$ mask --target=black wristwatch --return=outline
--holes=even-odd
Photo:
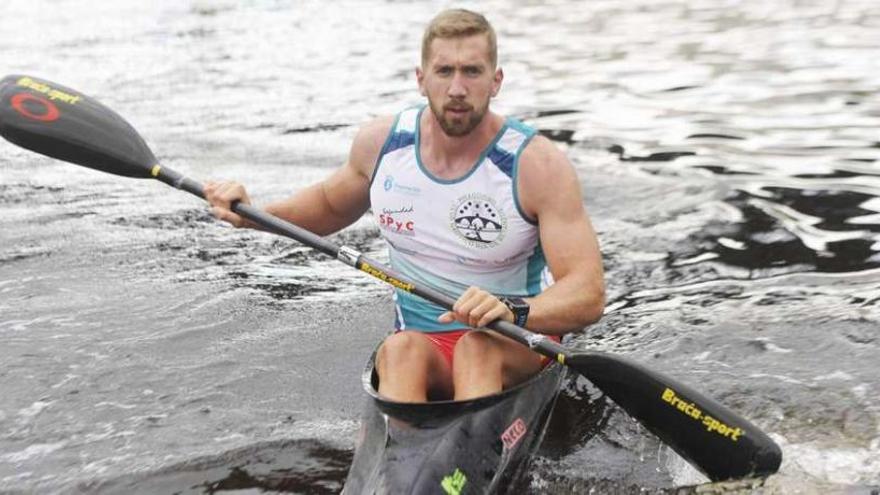
[[[500,300],[511,310],[514,315],[514,323],[521,327],[525,327],[526,321],[527,321],[530,307],[526,301],[518,297],[504,297]]]

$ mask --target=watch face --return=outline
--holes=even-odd
[[[529,307],[528,303],[521,298],[511,297],[504,300],[505,304],[514,312],[527,310]]]

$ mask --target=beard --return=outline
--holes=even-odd
[[[468,134],[479,125],[487,113],[488,107],[488,101],[480,108],[475,108],[464,103],[451,103],[442,106],[435,102],[429,99],[429,103],[431,110],[443,131],[447,136],[454,137],[460,137]],[[449,109],[467,110],[467,113],[463,113],[459,115],[450,115],[445,112]]]

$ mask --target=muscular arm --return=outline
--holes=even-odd
[[[331,234],[355,222],[369,207],[369,184],[376,161],[393,121],[392,116],[374,120],[361,128],[354,140],[346,163],[325,179],[297,192],[289,198],[266,205],[264,209],[272,214],[320,235]],[[248,204],[250,200],[242,185],[235,183],[207,183],[205,192],[216,216],[238,227],[258,228],[229,210],[231,201],[239,200]]]
[[[521,155],[518,182],[520,202],[526,214],[538,220],[541,244],[555,283],[541,294],[529,300],[530,308],[527,326],[549,334],[559,334],[580,330],[599,319],[604,309],[604,285],[601,255],[597,239],[583,204],[579,181],[570,162],[548,139],[538,135]]]

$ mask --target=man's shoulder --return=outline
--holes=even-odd
[[[520,169],[526,173],[551,173],[560,167],[567,168],[571,166],[565,154],[548,138],[538,133],[533,136],[522,152],[519,161]]]
[[[378,158],[387,137],[390,132],[395,120],[396,116],[392,115],[387,115],[374,118],[361,125],[353,141],[350,152],[349,163],[368,176],[372,174],[372,170]]]
[[[385,115],[376,117],[362,124],[359,129],[356,139],[367,139],[371,140],[380,138],[384,141],[384,140],[390,132],[393,125],[396,119],[396,115]]]
[[[574,167],[565,154],[556,144],[546,137],[539,134],[533,137],[520,156],[518,170],[518,179],[520,191],[523,200],[533,206],[532,200],[542,201],[549,196],[553,196],[560,188],[546,188],[547,181],[551,180],[560,187],[568,187],[578,184],[578,179]]]

